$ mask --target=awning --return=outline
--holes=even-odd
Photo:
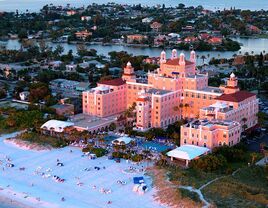
[[[183,145],[175,149],[168,152],[167,151],[167,156],[179,159],[187,160],[191,160],[206,153],[210,151],[211,150],[205,147],[201,147],[193,145]]]

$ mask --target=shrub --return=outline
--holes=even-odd
[[[105,155],[107,153],[106,149],[100,148],[96,148],[89,146],[88,146],[84,148],[83,147],[82,152],[89,152],[96,155],[97,157],[101,157]]]
[[[42,145],[49,145],[55,148],[64,147],[68,145],[67,141],[64,139],[52,137],[47,135],[43,135],[33,132],[25,132],[16,137],[19,139],[33,143],[36,143]]]
[[[192,169],[202,170],[208,172],[210,172],[224,169],[227,165],[227,160],[222,155],[218,155],[216,156],[212,154],[211,154],[204,156],[197,160],[192,160],[190,163],[189,167],[194,168]]]
[[[139,162],[143,160],[143,156],[140,154],[135,154],[137,155],[133,155],[131,158],[131,160],[135,162]]]
[[[224,145],[226,146],[217,147],[213,149],[213,154],[216,155],[221,155],[225,157],[228,162],[232,162],[245,161],[246,159],[245,155],[246,155],[244,150],[243,149],[239,147],[235,148],[236,147],[231,147]]]

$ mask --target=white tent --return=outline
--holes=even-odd
[[[63,121],[57,120],[50,120],[48,121],[40,127],[42,128],[40,129],[45,129],[49,130],[53,129],[54,132],[63,132],[64,130],[64,128],[69,127],[74,125],[74,123],[70,122]]]
[[[124,144],[129,144],[132,140],[132,138],[125,136],[121,137],[120,137],[112,141],[113,144],[121,144],[119,143],[124,142]]]
[[[211,150],[205,147],[201,147],[193,145],[183,145],[175,149],[168,152],[167,151],[167,156],[171,157],[172,161],[173,159],[174,158],[184,160],[186,160],[186,166],[188,166],[188,161],[189,161],[207,153]]]

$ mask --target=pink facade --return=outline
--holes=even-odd
[[[241,126],[239,122],[214,120],[210,121],[206,120],[195,120],[181,127],[181,145],[186,144],[190,144],[198,146],[203,146],[211,149],[215,147],[223,145],[227,145],[231,146],[236,144],[240,141],[241,131]]]
[[[122,79],[119,79],[110,81],[105,81],[97,84],[99,86],[88,91],[83,92],[82,97],[83,95],[83,113],[90,115],[103,117],[107,117],[113,115],[121,113],[126,109],[127,101],[126,97],[127,87],[125,83]]]
[[[145,130],[152,127],[159,127],[164,128],[182,118],[200,118],[210,120],[221,120],[227,122],[226,120],[236,121],[240,123],[240,127],[243,126],[242,130],[255,126],[257,123],[258,101],[255,94],[240,91],[238,87],[237,79],[232,72],[226,86],[214,87],[208,86],[208,78],[207,74],[198,74],[196,70],[196,57],[195,52],[191,52],[189,61],[185,59],[184,54],[177,55],[177,51],[173,50],[170,60],[166,58],[166,53],[162,52],[160,56],[160,67],[153,71],[148,72],[148,78],[147,82],[141,82],[136,78],[134,70],[130,62],[127,63],[122,78],[98,83],[98,87],[92,89],[83,93],[83,112],[86,114],[105,117],[121,113],[134,103],[136,103],[137,120],[136,125],[136,130]],[[229,140],[224,140],[219,133],[215,134],[212,134],[211,141],[206,142],[207,147],[212,147],[220,142],[233,145],[237,142],[237,138]],[[212,124],[217,130],[224,129],[228,132],[232,125],[227,128],[226,125]],[[208,131],[215,131],[203,126]],[[197,143],[202,146],[204,143]]]

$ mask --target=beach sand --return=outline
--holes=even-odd
[[[13,203],[11,207],[9,203],[4,208],[62,208],[115,208],[122,207],[135,208],[139,207],[148,208],[164,208],[165,206],[155,201],[154,196],[156,191],[152,186],[152,178],[146,175],[144,171],[146,167],[149,163],[136,164],[122,159],[121,163],[117,163],[113,160],[109,160],[107,156],[91,160],[87,157],[82,157],[81,149],[72,147],[68,147],[46,151],[27,150],[24,146],[20,147],[16,144],[8,142],[4,142],[6,138],[14,137],[17,134],[10,134],[0,136],[0,171],[0,197],[3,196],[4,201],[10,203],[10,199],[18,202],[18,206]],[[143,176],[146,183],[149,189],[145,194],[141,195],[133,191],[133,177]],[[57,182],[53,176],[65,179],[64,182]],[[57,166],[57,159],[65,165],[61,167]],[[14,167],[7,167],[10,163],[14,164]],[[123,181],[127,184],[123,185],[117,182]]]

